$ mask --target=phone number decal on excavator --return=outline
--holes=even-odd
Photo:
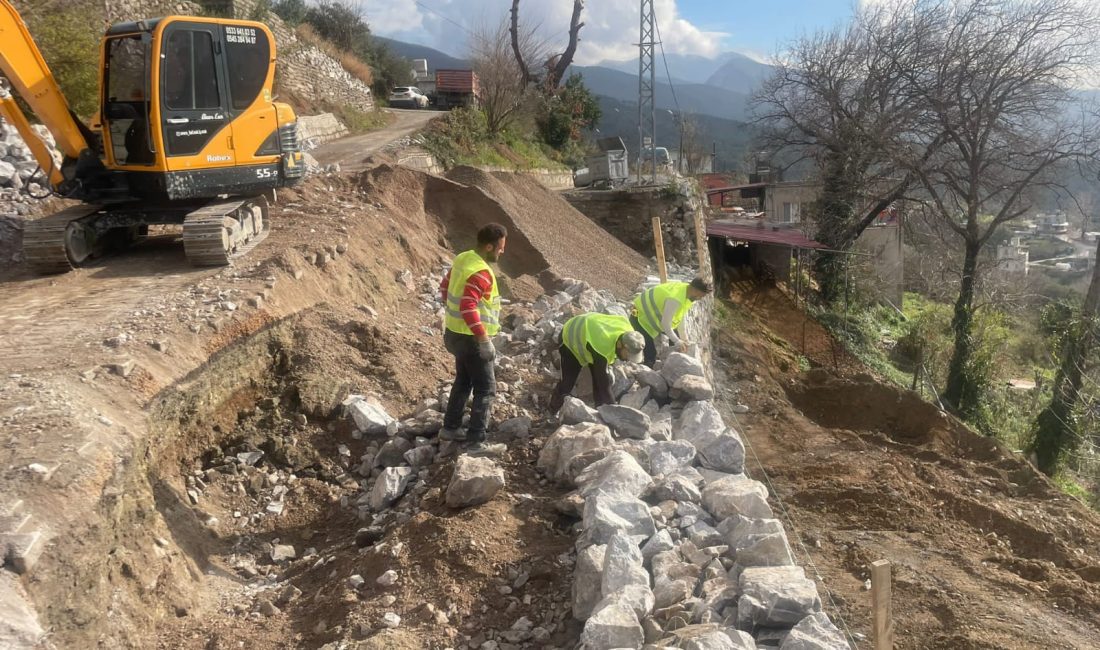
[[[257,42],[257,31],[253,28],[247,28],[228,26],[226,28],[226,41],[229,43],[235,43],[255,45]]]

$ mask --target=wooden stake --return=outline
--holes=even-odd
[[[874,650],[893,650],[893,629],[891,591],[891,563],[886,560],[879,560],[871,563],[872,604],[873,614]]]
[[[653,225],[658,271],[661,283],[666,283],[668,279],[665,252],[663,241],[663,234],[660,217],[653,217],[652,221]]]

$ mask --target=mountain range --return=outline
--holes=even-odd
[[[737,52],[726,52],[714,58],[691,55],[670,54],[658,59],[655,93],[659,134],[671,132],[664,124],[675,124],[679,116],[690,116],[698,125],[702,139],[722,147],[738,147],[737,151],[719,151],[719,167],[731,169],[741,157],[748,140],[748,126],[743,123],[747,119],[749,97],[766,77],[771,74],[772,67]],[[570,70],[581,75],[590,91],[597,96],[605,115],[597,127],[605,135],[621,134],[628,145],[637,138],[638,60],[620,60],[606,60],[591,66],[573,65]],[[407,59],[427,59],[429,70],[471,67],[468,60],[452,56],[430,47],[381,37],[374,38],[396,54]]]

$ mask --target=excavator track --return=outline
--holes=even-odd
[[[94,252],[84,240],[82,221],[101,210],[101,206],[88,204],[73,206],[48,216],[25,222],[23,240],[23,250],[26,263],[38,273],[49,274],[65,273],[76,267]]]
[[[264,196],[251,198],[221,201],[209,204],[188,214],[183,223],[183,240],[186,254],[190,263],[196,266],[222,266],[230,264],[234,260],[247,254],[268,236],[270,229],[268,214],[268,202]]]

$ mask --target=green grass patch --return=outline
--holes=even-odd
[[[369,111],[365,111],[352,107],[344,106],[333,109],[334,113],[348,128],[352,134],[361,134],[377,130],[386,126],[394,120],[394,115],[377,108]]]

